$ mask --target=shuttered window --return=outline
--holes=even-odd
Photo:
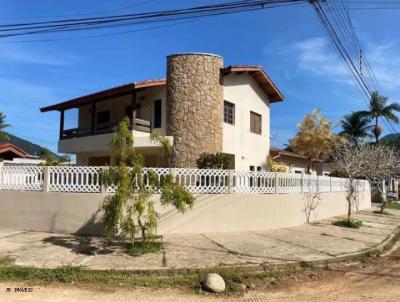
[[[262,132],[261,128],[262,124],[262,117],[261,115],[251,111],[250,114],[250,131],[253,133],[257,134],[261,134]]]

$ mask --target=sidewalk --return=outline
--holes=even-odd
[[[0,257],[9,257],[16,265],[48,268],[69,265],[101,270],[115,269],[122,270],[158,270],[178,268],[201,268],[222,265],[255,265],[262,264],[271,265],[303,261],[330,260],[340,257],[356,254],[376,247],[391,235],[400,225],[400,211],[386,210],[394,215],[378,215],[369,210],[356,213],[353,217],[363,221],[363,226],[359,229],[350,229],[332,226],[332,219],[321,221],[317,224],[307,225],[292,228],[273,230],[230,233],[212,233],[189,235],[169,235],[164,237],[164,250],[158,253],[139,256],[130,256],[117,247],[108,245],[100,238],[75,236],[0,228]]]

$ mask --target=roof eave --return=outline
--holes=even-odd
[[[74,108],[85,105],[94,101],[99,101],[128,94],[136,91],[148,88],[158,87],[165,86],[166,82],[165,78],[160,80],[156,80],[137,82],[118,87],[105,90],[73,99],[63,102],[45,107],[40,108],[40,112],[59,111]]]

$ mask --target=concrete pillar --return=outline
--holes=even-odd
[[[45,192],[49,192],[50,182],[50,168],[49,166],[45,166],[43,170],[43,186],[42,191]]]

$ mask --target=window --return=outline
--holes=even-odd
[[[154,103],[154,128],[161,128],[162,120],[162,105],[161,100],[155,100]]]
[[[262,133],[261,126],[262,122],[262,118],[261,115],[251,111],[250,114],[250,131],[253,133],[260,134]]]
[[[97,119],[96,119],[98,124],[100,124],[109,123],[110,121],[110,111],[108,110],[106,111],[101,111],[97,113]]]
[[[225,101],[224,102],[224,122],[230,124],[234,125],[235,123],[235,105],[232,103]]]
[[[132,118],[132,114],[133,108],[130,104],[129,106],[125,107],[125,115],[127,118],[128,116],[130,120]]]

